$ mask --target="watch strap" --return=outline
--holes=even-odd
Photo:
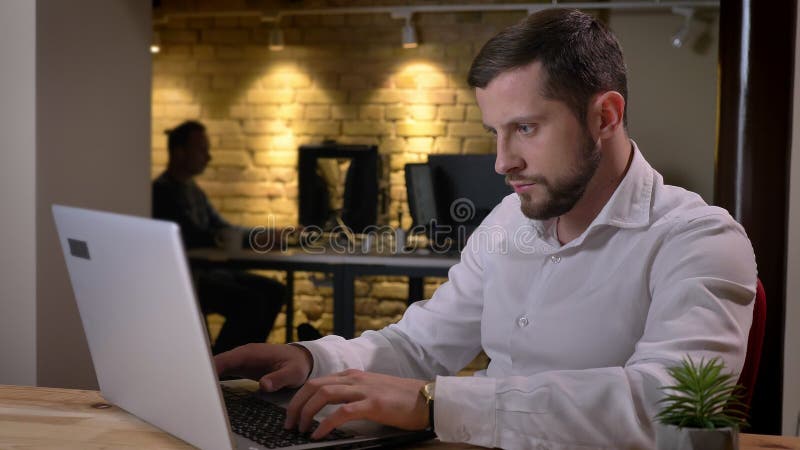
[[[427,401],[429,412],[429,426],[430,430],[435,432],[434,419],[434,399],[432,398]]]
[[[429,418],[429,428],[431,431],[435,431],[434,423],[435,421],[434,408],[435,386],[435,382],[431,382],[423,385],[419,392],[425,401],[428,408]]]

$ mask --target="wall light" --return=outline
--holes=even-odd
[[[269,39],[269,51],[279,51],[284,49],[284,37],[283,32],[280,28],[276,26],[270,30]]]
[[[690,30],[690,26],[695,12],[694,8],[680,7],[673,7],[672,10],[673,13],[684,17],[684,24],[671,36],[671,43],[673,47],[680,48],[684,45],[686,38]]]
[[[150,48],[150,52],[153,54],[159,53],[161,49],[161,45],[160,36],[158,32],[154,32],[153,35],[151,44]]]

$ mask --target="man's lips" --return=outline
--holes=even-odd
[[[520,193],[525,192],[533,188],[537,183],[533,181],[509,181],[508,184],[513,188],[516,193]]]

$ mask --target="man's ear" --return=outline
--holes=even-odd
[[[607,91],[594,97],[590,104],[589,113],[589,126],[591,134],[602,139],[610,137],[615,132],[624,125],[625,100],[619,92],[615,91]]]

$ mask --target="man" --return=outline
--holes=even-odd
[[[482,249],[475,233],[445,282],[429,300],[411,305],[399,323],[349,341],[334,336],[290,346],[246,346],[216,357],[218,372],[255,378],[266,391],[302,386],[289,405],[286,426],[307,429],[312,416],[325,404],[342,404],[311,436],[318,438],[345,421],[363,417],[410,430],[432,426],[441,440],[507,448],[653,448],[653,419],[663,392],[658,388],[671,382],[666,370],[689,354],[695,359],[718,357],[735,373],[743,364],[756,284],[754,254],[744,231],[724,210],[706,205],[698,195],[664,184],[661,176],[649,166],[625,129],[626,75],[621,51],[615,37],[596,19],[578,11],[550,10],[534,14],[491,39],[476,56],[469,74],[487,130],[496,137],[496,169],[515,190],[485,220],[482,227],[501,239]],[[483,348],[491,361],[487,369],[470,378],[453,376]],[[435,408],[425,408],[430,397]]]
[[[168,132],[168,143],[169,159],[167,169],[153,182],[152,199],[152,213],[154,218],[176,222],[180,227],[184,243],[187,248],[212,247],[218,242],[223,231],[232,227],[213,207],[203,192],[192,179],[203,172],[211,159],[209,152],[209,140],[202,124],[195,121],[187,121]],[[213,353],[220,353],[248,343],[265,342],[284,301],[285,289],[280,282],[237,270],[220,269],[208,270],[193,270],[196,290],[204,313],[219,313],[225,317],[225,322],[214,344]]]

